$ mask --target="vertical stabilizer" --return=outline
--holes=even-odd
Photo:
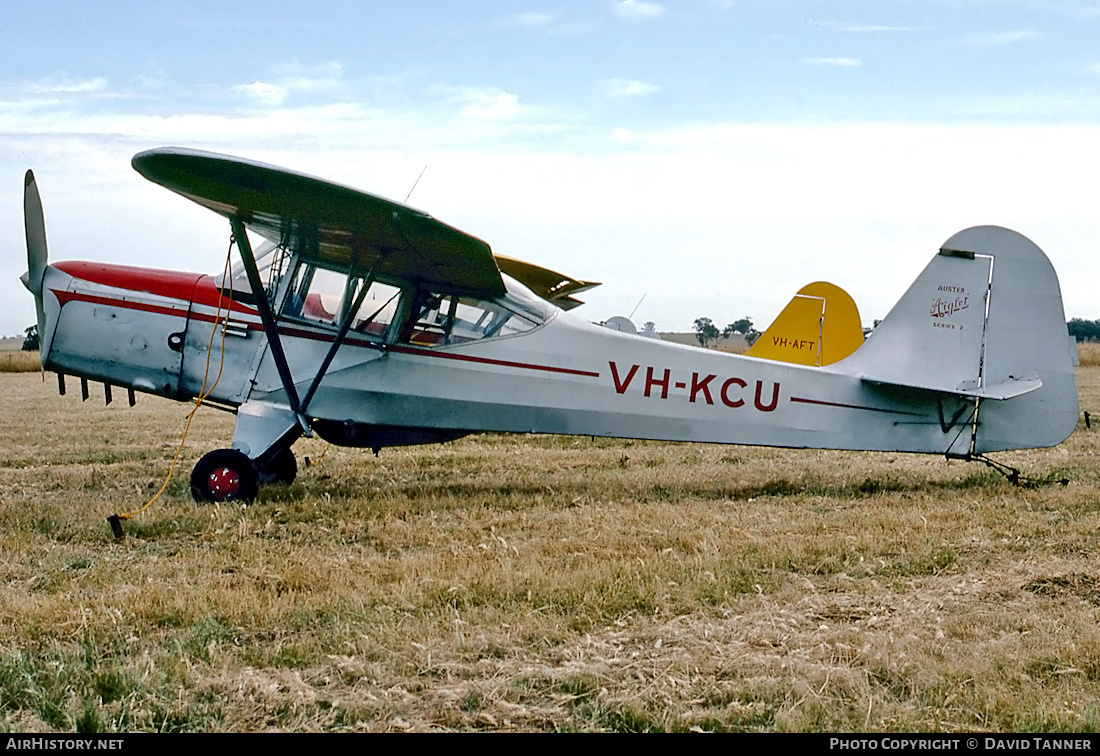
[[[972,432],[960,436],[948,452],[952,454],[982,453],[996,450],[1047,447],[1063,442],[1076,425],[1079,409],[1068,336],[1057,277],[1046,255],[1030,240],[1014,231],[994,226],[968,228],[952,236],[858,352],[835,367],[839,370],[861,376],[867,383],[965,398],[973,404],[965,416]]]

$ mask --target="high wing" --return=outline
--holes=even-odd
[[[373,269],[377,279],[423,284],[436,290],[489,298],[505,294],[505,285],[488,244],[405,205],[315,177],[240,158],[184,148],[167,147],[138,153],[132,160],[133,167],[145,177],[245,227],[273,242],[290,246],[325,266],[355,272]]]
[[[504,282],[488,244],[440,222],[425,213],[379,197],[304,174],[230,156],[169,146],[140,153],[131,160],[139,174],[229,219],[275,365],[290,407],[286,410],[263,405],[249,408],[247,401],[238,411],[238,425],[262,428],[266,448],[257,457],[268,463],[278,452],[280,439],[291,442],[310,427],[306,412],[346,335],[370,285],[361,286],[354,305],[342,315],[337,333],[319,364],[304,395],[300,395],[273,311],[265,292],[246,230],[251,230],[273,243],[294,249],[301,260],[371,281],[430,288],[436,293],[491,299],[506,294]]]
[[[546,268],[510,257],[498,254],[495,257],[499,269],[504,273],[514,278],[531,290],[535,294],[565,310],[569,310],[581,305],[583,301],[576,299],[573,295],[597,287],[601,283],[582,281]]]

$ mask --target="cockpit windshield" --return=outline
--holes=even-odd
[[[257,269],[272,305],[279,296],[282,306],[275,306],[280,316],[313,325],[338,328],[345,318],[350,318],[349,334],[357,333],[389,342],[395,341],[424,346],[452,345],[482,339],[510,336],[529,331],[555,315],[557,308],[508,275],[503,276],[506,287],[505,296],[489,300],[371,281],[366,292],[362,291],[365,279],[302,261],[292,266],[293,254],[284,247],[268,242],[256,250]],[[229,283],[235,296],[245,301],[252,296],[243,262],[237,264],[230,270]]]
[[[399,340],[419,345],[428,346],[455,344],[493,337],[514,335],[534,328],[538,322],[518,313],[496,301],[485,301],[448,294],[444,295],[421,290],[414,295],[412,303],[412,312],[399,336]]]
[[[529,288],[507,274],[502,275],[507,291],[502,300],[541,323],[546,321],[559,311],[558,307],[533,293]]]
[[[279,284],[290,266],[292,253],[289,249],[271,242],[265,242],[256,249],[255,254],[257,268],[262,282],[270,300],[274,299]],[[224,275],[218,277],[218,287],[224,290],[231,289],[234,296],[244,294],[242,300],[246,301],[251,298],[251,290],[243,261],[238,261],[232,266],[227,282]]]

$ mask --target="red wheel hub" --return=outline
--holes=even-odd
[[[237,494],[241,486],[241,479],[237,471],[229,467],[218,467],[210,473],[207,479],[209,491],[216,500],[224,500]]]

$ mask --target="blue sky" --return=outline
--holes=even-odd
[[[1095,185],[1100,166],[1100,2],[953,0],[910,2],[680,0],[313,2],[52,2],[5,4],[0,51],[0,333],[17,333],[34,320],[33,303],[16,279],[25,268],[21,199],[23,171],[35,169],[46,209],[52,259],[90,259],[203,271],[219,270],[229,233],[224,221],[141,179],[128,165],[134,152],[171,143],[270,161],[402,201],[424,169],[409,203],[488,241],[495,250],[603,283],[576,313],[594,320],[630,313],[665,330],[688,330],[696,316],[727,323],[747,314],[764,327],[802,284],[829,279],[852,293],[866,322],[883,317],[942,242],[965,225],[1006,224],[1030,237],[1048,253],[1061,277],[1067,316],[1100,318],[1095,257],[1100,222]]]

